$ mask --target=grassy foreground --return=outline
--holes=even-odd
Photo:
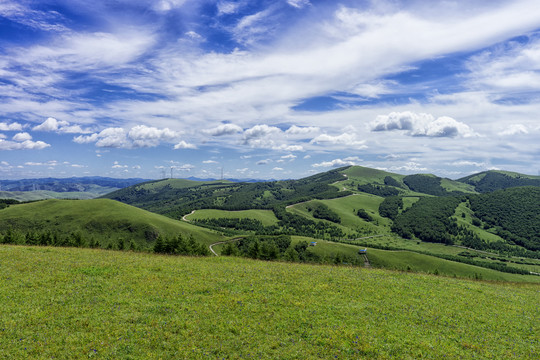
[[[148,358],[241,359],[273,359],[444,358],[540,358],[540,286],[531,284],[491,283],[370,269],[264,262],[225,257],[193,258],[88,249],[0,246],[0,358],[60,358],[135,359]]]

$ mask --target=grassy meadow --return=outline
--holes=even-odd
[[[371,358],[383,359],[454,358],[532,359],[540,357],[540,286],[531,284],[493,283],[374,269],[266,262],[224,257],[195,258],[100,250],[12,246],[0,246],[0,358],[65,359],[139,359],[143,358],[184,359],[348,359]]]
[[[274,214],[271,210],[248,210],[232,211],[212,209],[203,209],[201,210],[197,210],[192,214],[186,215],[186,219],[191,221],[191,220],[227,218],[250,219],[259,220],[265,226],[269,226],[276,225],[278,221]]]

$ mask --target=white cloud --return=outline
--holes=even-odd
[[[8,124],[9,123],[4,122],[0,122],[0,131],[20,131],[23,129],[22,125],[16,122]]]
[[[218,13],[218,15],[231,14],[235,14],[241,5],[239,2],[226,1],[219,1],[217,5]]]
[[[405,131],[407,135],[412,136],[443,137],[469,137],[477,135],[469,126],[452,118],[445,116],[435,119],[432,114],[420,113],[419,114],[409,111],[403,112],[393,112],[387,115],[379,115],[370,125],[371,131],[385,131],[400,130]]]
[[[461,160],[463,161],[456,161],[451,163],[450,165],[455,166],[472,166],[482,168],[486,168],[489,166],[484,162],[477,162],[465,160]]]
[[[318,163],[312,164],[312,167],[340,167],[344,166],[357,165],[358,162],[362,160],[356,157],[349,157],[351,158],[341,159],[336,159],[329,161],[325,161]]]
[[[73,141],[80,144],[91,143],[95,142],[97,147],[124,148],[130,149],[135,148],[153,147],[157,146],[162,142],[173,142],[180,134],[167,128],[160,129],[143,125],[137,125],[127,132],[122,128],[107,128],[98,133],[94,133],[86,136],[81,135],[72,139]]]
[[[273,161],[270,159],[262,159],[264,160],[260,160],[256,162],[256,165],[266,165],[270,163],[271,162]]]
[[[356,140],[356,134],[352,133],[344,133],[340,135],[333,136],[326,134],[322,134],[314,138],[309,142],[312,144],[325,144],[345,146],[349,147],[353,147],[356,149],[363,149],[367,148],[364,140]]]
[[[47,162],[25,162],[24,165],[29,166],[46,166],[53,167],[59,165],[58,161],[54,160],[51,160]]]
[[[284,169],[279,167],[275,167],[271,170],[276,171],[284,171]]]
[[[527,127],[521,124],[512,124],[502,131],[498,133],[501,136],[525,135],[529,133]]]
[[[0,150],[40,150],[46,148],[51,146],[43,141],[38,141],[26,140],[22,142],[17,142],[7,141],[0,138]]]
[[[287,3],[292,6],[296,8],[302,8],[308,5],[310,5],[310,1],[308,0],[287,0]]]
[[[89,133],[89,130],[84,130],[78,125],[70,125],[70,123],[66,121],[59,121],[55,118],[49,117],[44,122],[39,125],[33,127],[33,131],[55,132],[64,133]]]
[[[169,130],[168,128],[160,129],[154,127],[150,127],[143,125],[139,125],[134,127],[129,131],[128,136],[133,142],[133,147],[139,148],[142,147],[154,147],[159,145],[163,141],[168,142],[172,141],[179,136],[179,133]]]
[[[96,146],[100,147],[115,148],[122,148],[129,147],[129,143],[126,137],[126,131],[122,128],[108,128],[101,131],[97,136]],[[86,138],[90,139],[88,140],[93,139],[94,134],[93,134]]]
[[[271,135],[277,134],[283,132],[278,128],[273,126],[269,126],[265,124],[263,125],[256,125],[244,131],[244,139],[247,140],[259,138],[264,137]]]
[[[185,33],[186,36],[193,40],[199,40],[199,41],[203,39],[203,37],[199,34],[194,31],[189,31]]]
[[[394,166],[389,168],[390,171],[397,171],[418,172],[425,171],[429,170],[425,167],[422,167],[422,165],[416,162],[412,161],[410,161],[401,166]]]
[[[292,161],[297,158],[297,156],[293,154],[289,154],[287,155],[281,156],[281,159],[288,160]]]
[[[58,131],[60,126],[64,126],[69,125],[69,123],[65,121],[59,121],[55,118],[49,117],[41,124],[33,127],[34,132],[35,131],[44,131],[48,132],[53,131]]]
[[[29,133],[25,132],[21,132],[23,133],[18,133],[14,135],[12,139],[15,141],[20,142],[21,142],[33,139],[32,138],[32,137]]]
[[[306,127],[301,127],[294,125],[293,124],[290,128],[285,131],[286,134],[291,135],[309,135],[320,132],[320,128],[312,126]]]
[[[183,140],[181,141],[175,145],[174,144],[174,148],[175,150],[180,149],[197,149],[197,146],[193,144],[187,142]]]
[[[212,160],[206,160],[201,163],[205,164],[216,164],[219,162]]]
[[[214,128],[206,130],[203,130],[204,133],[213,136],[215,136],[232,135],[237,133],[242,132],[243,129],[239,126],[234,124],[223,124]]]
[[[112,168],[115,169],[126,169],[130,167],[127,165],[123,165],[118,162],[119,161],[114,161]]]
[[[5,161],[1,161],[0,164],[4,166],[9,166],[9,163]]]

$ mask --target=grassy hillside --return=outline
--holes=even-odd
[[[535,176],[506,171],[490,170],[458,179],[458,181],[467,184],[474,186],[476,191],[482,193],[491,192],[497,190],[514,187],[529,186],[540,186],[540,176]]]
[[[251,210],[231,211],[211,209],[204,209],[202,210],[198,210],[192,214],[185,217],[188,221],[194,221],[204,219],[219,219],[223,218],[230,219],[253,219],[261,221],[263,226],[267,226],[276,225],[278,221],[273,212],[269,210]]]
[[[207,244],[217,241],[221,238],[215,233],[190,224],[178,221],[115,201],[104,199],[96,199],[92,200],[49,200],[17,205],[12,205],[0,211],[0,232],[5,232],[8,228],[23,234],[27,232],[55,232],[63,234],[79,233],[86,239],[96,238],[104,246],[121,238],[127,241],[133,240],[139,247],[144,248],[151,246],[159,234],[172,236],[181,233],[187,236],[191,234],[200,242]]]
[[[0,332],[0,358],[192,359],[213,358],[225,359],[248,358],[267,359],[454,358],[534,359],[540,357],[539,285],[520,285],[509,283],[492,283],[371,269],[264,262],[233,258],[191,258],[96,250],[0,246]]]
[[[200,209],[242,210],[257,209],[268,209],[314,198],[331,198],[340,196],[344,193],[330,185],[338,180],[344,179],[338,169],[297,180],[293,180],[253,183],[233,183],[225,181],[218,181],[202,183],[175,179],[171,180],[151,182],[134,186],[108,194],[104,197],[116,200],[178,219],[193,210]]]

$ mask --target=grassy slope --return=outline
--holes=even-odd
[[[373,183],[384,184],[384,177],[389,176],[395,179],[399,182],[403,184],[402,179],[406,176],[387,172],[380,170],[365,167],[357,166],[352,166],[341,172],[346,174],[349,179],[354,179],[361,183]]]
[[[473,278],[477,275],[484,280],[540,283],[540,276],[510,274],[461,263],[446,260],[431,256],[408,251],[391,251],[368,248],[367,256],[372,266],[381,268],[404,271],[408,270],[416,272],[433,273],[451,277],[455,276],[463,278]],[[358,250],[366,247],[350,244],[345,244],[321,240],[317,240],[317,245],[313,247],[309,247],[309,250],[323,257],[328,256],[338,253],[351,256],[358,256]],[[293,237],[293,244],[302,241],[312,241],[311,239],[300,237]],[[458,252],[463,251],[462,249],[453,248]]]
[[[198,210],[194,213],[185,217],[189,220],[205,219],[216,218],[246,218],[253,219],[261,221],[264,226],[269,226],[277,224],[278,220],[274,214],[271,210],[253,210],[231,211],[211,209],[205,209],[201,210]]]
[[[442,187],[449,192],[456,191],[466,193],[476,193],[474,186],[445,178],[441,178],[441,187]]]
[[[80,232],[87,237],[93,236],[103,239],[115,239],[122,238],[126,240],[133,239],[141,245],[146,245],[145,231],[156,231],[165,235],[175,235],[179,233],[186,235],[193,234],[196,240],[207,244],[220,240],[219,236],[211,231],[124,204],[116,201],[105,199],[96,199],[94,200],[49,200],[12,206],[0,211],[0,229],[5,229],[9,226],[20,231],[48,230],[61,232],[67,234],[74,232]]]
[[[163,179],[161,180],[147,182],[142,184],[136,185],[136,188],[142,188],[150,190],[158,190],[163,187],[168,186],[174,189],[180,189],[185,188],[194,187],[206,184],[223,183],[229,181],[212,181],[204,182],[192,180],[182,179]]]
[[[540,357],[539,286],[504,283],[491,283],[370,269],[261,262],[230,258],[189,258],[94,250],[0,246],[0,253],[0,358],[85,358],[122,359],[161,358],[165,359],[226,358],[298,359],[419,358],[464,358],[531,359]]]
[[[368,194],[361,193],[346,197],[329,200],[314,200],[304,203],[294,205],[286,209],[292,213],[295,213],[317,221],[327,221],[314,218],[308,208],[319,202],[326,205],[340,216],[342,222],[338,226],[342,228],[345,232],[350,234],[356,231],[366,235],[370,235],[389,232],[389,229],[385,227],[389,224],[389,220],[378,215],[378,207],[383,198]],[[373,222],[367,222],[356,215],[354,210],[357,210],[362,208],[371,215],[374,220]]]

